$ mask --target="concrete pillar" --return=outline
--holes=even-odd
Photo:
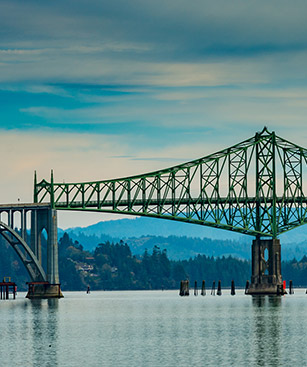
[[[27,213],[25,209],[22,209],[20,213],[21,213],[21,236],[27,243],[27,222],[26,213]]]
[[[46,221],[43,214],[44,214],[45,210],[41,210],[35,209],[31,211],[31,248],[34,253],[38,259],[40,264],[42,265],[41,244],[41,234],[42,230],[45,228],[46,222],[45,224]]]
[[[34,209],[31,214],[31,246],[33,251],[41,263],[42,262],[41,247],[41,232],[45,229],[47,233],[47,282],[28,282],[29,288],[26,297],[32,299],[39,298],[62,298],[63,296],[61,291],[59,282],[58,261],[57,223],[57,211],[51,208],[45,209]]]
[[[58,261],[58,253],[57,230],[57,211],[51,208],[48,212],[48,225],[47,232],[48,236],[47,247],[47,277],[48,281],[52,284],[59,284]]]
[[[41,234],[44,228],[47,233],[47,280],[52,284],[59,284],[58,261],[58,253],[57,230],[57,214],[56,210],[49,208],[51,209],[41,209],[33,210],[31,214],[31,247],[34,253],[38,258],[40,263],[42,263],[41,248]]]
[[[281,271],[281,251],[280,240],[276,239],[257,239],[253,241],[252,250],[252,271],[251,284],[247,294],[280,294],[283,292]],[[267,249],[267,258],[264,256]]]

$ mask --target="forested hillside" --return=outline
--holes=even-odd
[[[169,235],[170,236],[160,236],[147,235],[139,237],[129,237],[124,240],[129,246],[134,255],[142,255],[146,248],[151,249],[155,246],[167,249],[168,259],[175,260],[179,260],[186,259],[197,256],[199,254],[204,254],[208,256],[219,257],[226,256],[224,257],[232,256],[236,258],[246,259],[250,259],[251,255],[251,246],[253,238],[249,236],[245,236],[239,239],[218,239],[193,237]],[[73,240],[82,243],[85,249],[92,251],[96,248],[99,243],[110,242],[119,242],[121,238],[113,238],[105,234],[93,234],[81,231],[77,232],[73,231],[68,233]],[[285,260],[292,260],[294,257],[300,259],[306,254],[306,243],[285,243],[281,241],[282,245],[282,258]]]
[[[202,280],[206,281],[207,287],[211,286],[213,280],[222,280],[222,287],[229,287],[232,279],[237,286],[244,287],[246,280],[251,278],[251,265],[249,260],[243,260],[232,257],[215,257],[203,255],[198,255],[189,259],[175,261],[169,259],[166,249],[155,246],[149,250],[145,250],[142,255],[134,255],[128,245],[122,241],[113,243],[107,241],[98,245],[94,251],[86,251],[80,243],[71,239],[68,234],[64,233],[59,242],[59,265],[60,277],[63,290],[84,290],[89,286],[94,290],[114,290],[177,289],[181,280],[189,278],[192,283],[197,279],[199,286]],[[26,281],[30,280],[24,267],[13,250],[1,238],[0,277],[9,276],[18,284],[19,289],[26,289]],[[299,261],[294,259],[289,262],[282,262],[282,268],[283,278],[287,280],[292,279],[295,286],[307,286],[307,257],[305,256]],[[43,241],[43,252],[46,252],[46,243]]]

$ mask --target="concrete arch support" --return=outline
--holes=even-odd
[[[47,279],[46,275],[41,265],[33,252],[22,237],[15,231],[11,227],[0,221],[0,233],[14,249],[24,264],[33,282],[34,281],[46,281]]]

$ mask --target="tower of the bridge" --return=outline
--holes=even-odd
[[[269,239],[267,238],[263,239],[259,234],[253,242],[252,247],[252,269],[251,286],[249,290],[249,294],[281,294],[283,291],[281,271],[281,250],[280,241],[277,237],[276,194],[276,159],[275,155],[276,147],[276,137],[275,132],[269,133],[266,128],[260,133],[256,133],[255,139],[256,147],[256,231],[260,233],[266,231],[271,232],[273,236]]]
[[[41,296],[52,297],[53,294],[62,297],[62,294],[60,288],[58,264],[58,251],[57,228],[57,211],[50,205],[49,207],[39,210],[32,211],[31,216],[31,248],[41,264],[42,264],[42,254],[41,245],[42,232],[45,230],[47,234],[47,274],[46,272],[48,285],[44,285],[34,284],[32,288],[33,298],[40,298]],[[34,189],[34,203],[37,203],[37,196]],[[34,187],[37,181],[36,173],[35,171],[34,182]],[[51,182],[53,185],[53,173],[51,170]]]
[[[57,215],[56,210],[51,208],[32,211],[31,216],[31,248],[41,264],[42,264],[42,260],[41,239],[42,231],[45,230],[47,234],[47,281],[52,284],[59,284],[58,257],[57,229]]]

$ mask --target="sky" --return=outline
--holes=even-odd
[[[0,0],[0,140],[1,162],[0,203],[29,202],[33,201],[33,173],[37,169],[38,179],[49,179],[52,168],[57,182],[74,182],[109,179],[147,172],[201,157],[235,144],[252,136],[266,126],[280,136],[306,147],[307,125],[307,1],[228,1],[139,0],[35,1]],[[113,215],[82,213],[66,213],[59,216],[59,227],[84,226],[103,220],[121,218]]]

